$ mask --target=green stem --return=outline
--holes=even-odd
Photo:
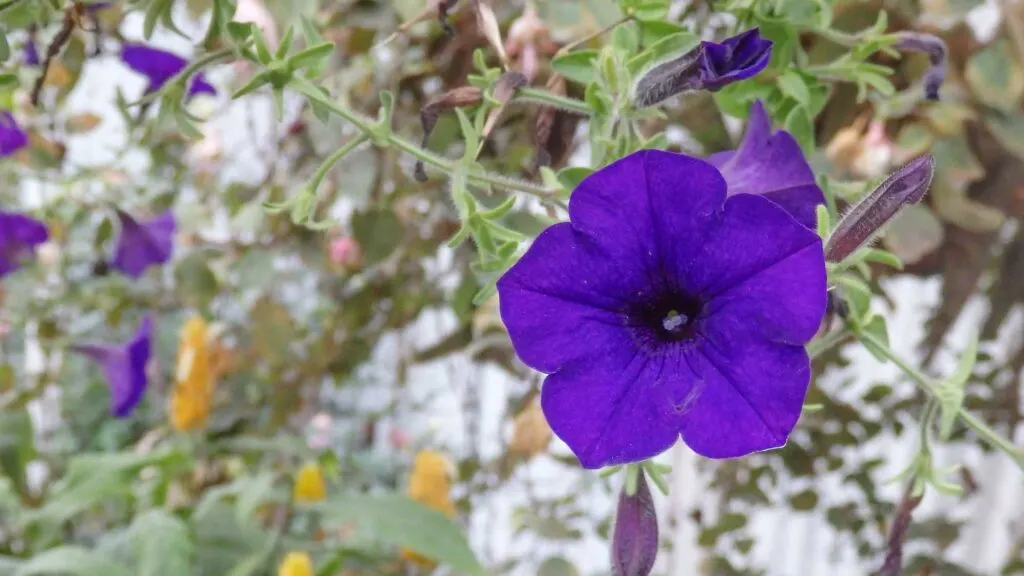
[[[361,134],[345,144],[325,159],[315,173],[310,182],[310,191],[315,194],[321,183],[333,166],[345,156],[369,139],[369,135]]]
[[[366,135],[372,138],[378,132],[375,120],[361,114],[342,105],[321,93],[318,88],[303,78],[293,77],[289,84],[294,89],[308,98],[317,102],[355,126]],[[469,173],[466,178],[472,183],[479,185],[493,185],[534,196],[551,203],[559,190],[545,188],[534,184],[487,173]],[[426,164],[450,174],[455,170],[455,163],[449,160],[424,149],[417,144],[388,130],[386,136],[387,143],[407,153]]]
[[[518,90],[516,94],[517,99],[525,101],[549,105],[564,110],[587,116],[591,115],[592,111],[585,102],[572,98],[563,96],[538,88],[523,87]]]
[[[811,359],[816,358],[822,354],[844,342],[852,336],[851,332],[844,328],[829,332],[820,338],[811,341],[806,347],[807,352]]]
[[[961,407],[958,411],[958,418],[971,430],[992,447],[1010,456],[1019,467],[1024,471],[1024,460],[1021,453],[1013,443]],[[940,385],[932,379],[894,353],[885,342],[871,334],[863,333],[858,335],[862,341],[872,344],[907,375],[919,385],[933,398],[938,400]]]
[[[618,20],[599,30],[593,32],[585,36],[573,41],[561,48],[556,56],[567,54],[576,48],[612,30],[620,25],[627,23],[633,20],[635,16],[632,14],[627,14]]]

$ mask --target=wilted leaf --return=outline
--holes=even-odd
[[[67,124],[68,131],[73,134],[80,134],[92,131],[102,122],[102,117],[89,113],[85,113],[75,115],[68,119]]]

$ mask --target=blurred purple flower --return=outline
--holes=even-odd
[[[144,316],[134,337],[126,343],[115,345],[89,344],[73,345],[71,349],[88,357],[99,364],[104,372],[111,390],[111,414],[119,418],[127,417],[140,402],[147,386],[146,368],[151,355],[152,319],[148,316]]]
[[[48,241],[48,232],[46,226],[41,222],[21,214],[6,212],[0,212],[0,278],[16,270],[21,266],[21,262],[32,255],[36,246]]]
[[[738,149],[711,154],[706,160],[719,169],[727,183],[729,196],[737,194],[754,194],[761,195],[779,205],[806,227],[816,229],[816,205],[825,203],[825,197],[798,143],[788,132],[781,130],[773,133],[772,123],[761,101],[755,101],[751,108],[744,137]]]
[[[23,55],[24,63],[29,66],[38,66],[40,63],[40,59],[37,44],[34,37],[27,40],[23,48]]]
[[[0,157],[10,156],[22,148],[26,147],[29,142],[27,133],[18,125],[12,113],[8,111],[0,111]]]
[[[826,271],[821,240],[814,231],[798,223],[779,206],[757,194],[737,194],[727,198],[727,181],[714,166],[698,158],[662,151],[644,149],[591,174],[574,190],[569,207],[570,222],[556,224],[543,231],[522,258],[498,282],[501,315],[518,356],[528,365],[548,375],[542,389],[542,409],[555,434],[567,443],[586,469],[645,460],[667,450],[680,436],[696,452],[710,458],[736,457],[784,445],[799,416],[810,379],[810,364],[804,345],[818,331],[826,306]]]
[[[131,215],[118,209],[117,213],[121,226],[112,266],[132,278],[140,278],[148,267],[165,263],[170,259],[173,251],[173,239],[177,224],[171,210],[167,211],[153,219],[143,222],[136,221]]]
[[[145,92],[147,94],[160,90],[166,82],[183,70],[189,62],[172,53],[141,44],[125,43],[122,48],[121,58],[124,63],[134,70],[144,75],[150,80]],[[203,73],[198,72],[191,77],[188,92],[188,98],[201,93],[216,94],[216,89],[207,82]]]
[[[724,40],[720,43],[702,41],[698,46],[679,57],[654,66],[641,77],[634,91],[634,102],[637,107],[644,107],[654,105],[684,91],[695,90],[717,91],[731,83],[753,77],[767,66],[771,56],[773,43],[761,37],[759,29],[755,28]]]
[[[95,12],[109,8],[112,4],[112,2],[99,2],[87,5],[84,9],[88,12]]]

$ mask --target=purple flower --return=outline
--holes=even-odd
[[[0,278],[18,269],[24,259],[30,257],[36,246],[47,241],[48,233],[46,226],[41,222],[21,214],[6,212],[0,212]]]
[[[8,111],[0,111],[0,157],[4,157],[9,156],[28,145],[28,137],[25,131],[19,127],[12,113]]]
[[[543,231],[522,258],[498,282],[501,315],[518,356],[528,365],[548,375],[542,390],[542,409],[554,432],[571,448],[586,469],[645,460],[666,450],[680,437],[696,452],[710,458],[735,457],[784,445],[799,416],[810,377],[809,360],[803,345],[813,337],[823,317],[826,303],[826,275],[822,244],[816,233],[797,222],[776,204],[756,194],[737,194],[727,198],[727,182],[714,166],[698,158],[662,151],[644,149],[589,175],[574,191],[569,206],[570,222],[556,224]]]
[[[112,264],[114,268],[133,278],[140,278],[148,267],[165,263],[170,259],[173,251],[173,238],[177,223],[170,209],[157,217],[144,222],[139,222],[130,215],[118,209],[117,214],[121,224],[121,230]]]
[[[146,76],[150,80],[145,92],[147,94],[160,90],[166,82],[183,70],[187,64],[186,60],[172,53],[141,44],[125,43],[122,48],[121,59],[132,69]],[[207,82],[203,74],[199,72],[192,76],[188,91],[189,97],[202,93],[216,94],[215,88]]]
[[[29,66],[38,66],[40,63],[40,59],[36,42],[34,38],[29,38],[26,42],[23,48],[23,52],[24,63]]]
[[[88,12],[95,12],[103,10],[109,8],[113,2],[99,2],[85,6],[85,10]]]
[[[757,100],[752,106],[743,140],[737,150],[717,153],[708,157],[707,161],[719,169],[728,184],[728,195],[741,194],[753,194],[762,195],[782,207],[807,228],[816,228],[816,206],[825,202],[824,194],[816,182],[814,174],[806,160],[797,141],[786,131],[773,132],[771,121],[762,103]]]
[[[750,78],[764,69],[770,60],[773,43],[761,37],[758,29],[754,28],[718,43],[703,41],[695,48],[680,57],[659,64],[647,71],[637,84],[634,93],[634,104],[639,107],[650,106],[661,102],[681,92],[691,90],[703,90],[716,91],[734,82]]]
[[[99,364],[104,372],[111,390],[111,413],[116,417],[122,418],[128,416],[141,400],[147,386],[146,367],[151,355],[152,319],[148,316],[144,316],[136,333],[130,341],[119,345],[84,344],[72,346],[71,349],[90,358]]]

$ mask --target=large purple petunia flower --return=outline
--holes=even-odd
[[[18,269],[24,259],[30,256],[36,246],[47,241],[48,233],[46,226],[41,222],[21,214],[6,212],[0,212],[0,278]]]
[[[731,83],[753,77],[767,66],[771,56],[773,43],[761,37],[759,29],[755,28],[724,40],[720,43],[702,41],[698,46],[679,57],[659,64],[644,73],[634,89],[634,102],[639,108],[654,105],[684,91],[695,90],[717,91]]]
[[[72,346],[71,349],[90,358],[99,364],[104,372],[111,390],[111,413],[115,416],[121,418],[128,416],[142,399],[147,386],[146,368],[151,355],[152,319],[147,315],[142,320],[136,333],[131,340],[123,344],[117,345],[85,344]]]
[[[145,92],[150,93],[160,90],[165,83],[184,69],[188,63],[185,59],[166,51],[141,44],[125,43],[122,48],[121,59],[132,69],[146,76],[150,80]],[[202,93],[216,94],[216,89],[206,81],[205,76],[199,71],[191,77],[188,92],[189,97]]]
[[[748,193],[761,195],[781,206],[802,224],[810,228],[816,228],[816,205],[826,203],[823,192],[816,182],[814,174],[806,160],[798,143],[789,133],[781,130],[773,133],[771,121],[761,101],[756,101],[752,106],[743,140],[737,150],[712,154],[706,160],[718,168],[727,182],[729,195]]]
[[[811,372],[805,346],[820,326],[826,303],[826,272],[821,239],[772,202],[756,194],[727,195],[727,182],[715,167],[700,159],[663,151],[647,150],[632,154],[590,175],[574,191],[569,206],[570,222],[556,224],[543,231],[523,257],[498,282],[501,315],[519,357],[530,367],[549,374],[542,389],[542,408],[554,432],[567,443],[585,467],[592,468],[644,460],[667,450],[680,436],[696,453],[713,458],[735,457],[784,445],[800,414]]]
[[[8,111],[0,111],[0,157],[10,156],[19,150],[27,146],[29,142],[27,133],[18,125],[12,113]]]
[[[112,263],[113,267],[133,278],[139,278],[150,266],[162,264],[169,260],[173,252],[173,237],[177,226],[173,213],[169,210],[150,220],[141,223],[125,212],[117,209],[117,214],[121,224],[121,229]]]

